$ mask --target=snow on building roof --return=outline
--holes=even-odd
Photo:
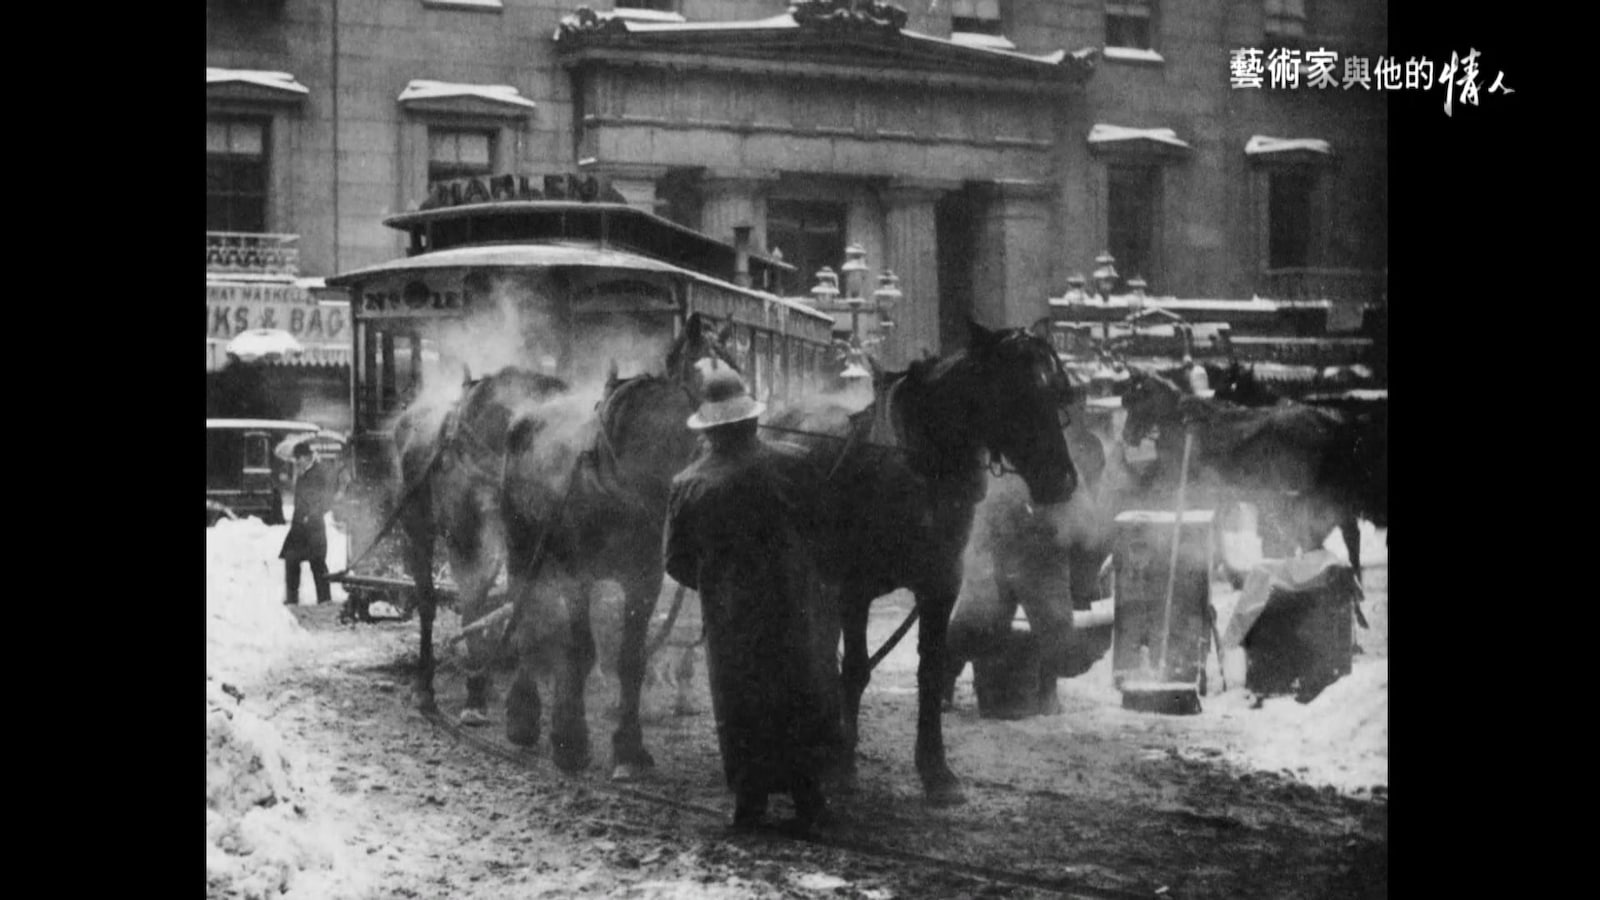
[[[644,23],[684,23],[688,20],[679,13],[648,9],[619,7],[607,12],[610,17]]]
[[[1143,129],[1126,127],[1102,123],[1095,123],[1092,128],[1088,137],[1089,143],[1093,144],[1140,140],[1154,141],[1185,149],[1190,149],[1190,144],[1178,138],[1174,130],[1170,128],[1153,128]]]
[[[681,17],[643,20],[647,17],[633,15],[637,10],[596,11],[592,14],[595,21],[605,22],[620,20],[620,32],[631,34],[683,32],[748,32],[794,30],[802,27],[790,13],[754,20],[688,22]],[[899,33],[906,38],[943,45],[979,50],[1009,57],[1053,65],[1061,64],[1068,55],[1064,49],[1043,56],[1016,52],[1014,44],[1004,37],[959,33],[948,38],[924,34],[902,28]]]
[[[949,39],[953,43],[991,49],[1016,50],[1015,44],[1002,35],[993,35],[981,33],[963,32],[952,32]]]
[[[411,80],[398,97],[399,102],[406,103],[411,101],[471,97],[509,106],[536,108],[535,102],[521,96],[517,88],[510,85],[486,85],[420,80]]]
[[[250,84],[288,93],[301,94],[309,94],[309,88],[297,82],[292,74],[286,72],[251,70],[241,70],[207,67],[206,72],[207,85],[233,83]]]
[[[674,21],[638,21],[629,16],[616,15],[616,10],[596,13],[601,19],[616,18],[628,19],[625,29],[631,33],[642,33],[680,31],[741,31],[787,29],[794,29],[800,27],[792,16],[786,13],[764,19],[706,22],[689,22],[680,17]]]
[[[1104,47],[1104,57],[1109,60],[1160,63],[1164,62],[1164,58],[1156,51],[1141,48],[1113,47]]]
[[[1245,148],[1246,154],[1251,156],[1294,151],[1306,151],[1328,155],[1332,154],[1331,145],[1325,140],[1304,138],[1300,139],[1283,139],[1260,135],[1254,135],[1248,141]]]

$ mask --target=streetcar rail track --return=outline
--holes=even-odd
[[[823,847],[886,861],[932,867],[987,885],[1014,887],[1047,892],[1076,900],[1146,900],[1156,894],[1087,884],[1070,876],[1047,877],[973,863],[960,862],[874,843],[813,832],[808,834],[772,829],[763,832],[763,836],[776,840]],[[549,776],[534,765],[535,758],[526,753],[507,749],[461,725],[435,709],[424,714],[430,724],[470,747],[542,777]],[[584,787],[596,792],[696,814],[717,820],[725,819],[725,811],[704,804],[675,798],[631,786],[600,781],[584,783]],[[1011,785],[984,780],[976,786],[1017,791],[1024,790]],[[640,827],[608,820],[604,823],[613,826],[627,825],[630,831]]]

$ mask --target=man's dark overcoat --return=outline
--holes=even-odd
[[[794,463],[782,451],[753,437],[747,445],[707,452],[674,479],[664,541],[664,562],[668,575],[700,593],[706,630],[712,699],[727,784],[736,792],[781,793],[803,788],[804,779],[816,779],[842,746],[837,657],[838,624],[835,591],[820,575],[797,530],[797,498],[793,482],[782,473]]]
[[[324,560],[327,554],[327,541],[324,517],[333,505],[336,487],[331,467],[319,461],[315,463],[299,476],[295,485],[293,519],[280,553],[280,559],[295,561]]]

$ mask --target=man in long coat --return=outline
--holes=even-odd
[[[309,440],[295,445],[294,460],[297,476],[295,487],[293,520],[279,556],[285,561],[285,605],[298,605],[301,561],[308,562],[312,572],[319,604],[331,602],[326,561],[327,541],[324,518],[331,507],[336,493],[335,477],[329,467],[319,463]]]
[[[673,480],[664,540],[664,568],[674,579],[701,594],[713,708],[726,781],[735,794],[734,827],[747,828],[761,824],[771,793],[789,793],[795,803],[797,826],[808,829],[825,810],[819,776],[842,747],[837,670],[837,613],[832,594],[815,567],[798,530],[795,486],[783,473],[787,466],[782,450],[759,439],[756,420],[765,407],[747,394],[736,373],[720,368],[708,376],[702,406],[687,424],[705,433],[706,451]]]

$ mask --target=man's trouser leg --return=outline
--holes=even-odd
[[[328,569],[324,559],[319,558],[308,561],[312,572],[317,596],[317,604],[325,604],[331,602],[331,590],[328,578]],[[298,566],[296,570],[298,576]]]
[[[285,570],[285,597],[283,601],[285,605],[298,605],[298,591],[300,583],[300,561],[287,558],[284,562]]]

